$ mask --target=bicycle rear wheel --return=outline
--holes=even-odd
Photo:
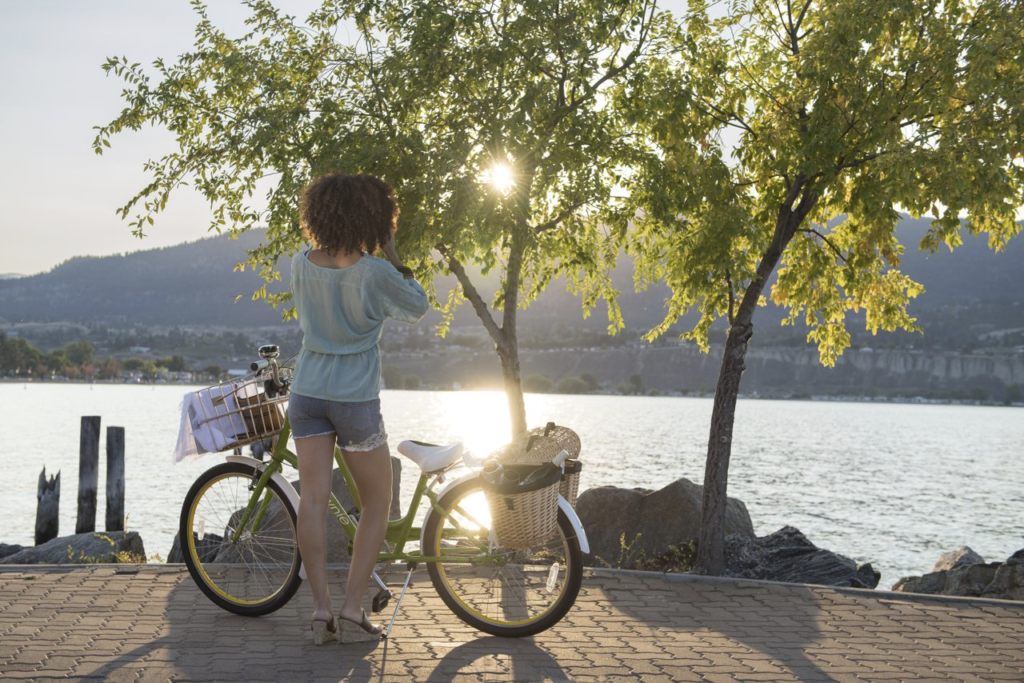
[[[441,599],[464,622],[486,633],[507,637],[523,637],[537,634],[556,624],[571,608],[578,594],[582,579],[582,552],[572,526],[565,514],[559,509],[557,533],[551,540],[528,549],[499,549],[488,551],[490,515],[479,479],[457,485],[437,502],[444,513],[432,510],[425,522],[423,555],[451,559],[427,564],[430,578]]]
[[[254,494],[249,488],[253,481],[254,468],[240,463],[223,463],[208,470],[193,484],[183,503],[179,536],[185,562],[192,577],[206,596],[223,609],[244,616],[261,616],[277,610],[289,601],[301,582],[299,571],[301,563],[297,540],[296,511],[278,484],[271,480],[244,526],[240,528],[244,510]]]

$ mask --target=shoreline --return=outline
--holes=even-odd
[[[968,407],[1024,408],[1024,402],[983,401],[974,399],[926,398],[921,396],[905,397],[891,397],[855,395],[809,394],[802,393],[786,396],[764,396],[757,394],[741,394],[737,397],[741,400],[764,401],[800,401],[846,403],[883,403],[903,405],[949,405]],[[21,378],[0,377],[0,384],[47,385],[105,385],[150,387],[161,386],[206,387],[212,384],[157,381],[89,380],[59,379],[37,380]],[[630,394],[607,391],[595,391],[580,394],[553,392],[539,392],[543,395],[582,396],[605,396],[627,398],[681,398],[714,399],[714,393],[684,393],[669,391],[654,391],[644,394]],[[501,388],[455,388],[424,385],[417,389],[383,389],[396,392],[450,392],[454,393],[491,392],[501,392]]]

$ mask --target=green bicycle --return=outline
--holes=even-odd
[[[530,547],[503,547],[491,528],[491,517],[479,469],[459,443],[443,446],[404,440],[397,449],[420,468],[418,479],[406,515],[389,522],[385,548],[378,557],[381,564],[405,563],[409,570],[402,597],[417,564],[426,563],[431,582],[441,599],[459,619],[482,631],[496,636],[521,637],[537,634],[556,624],[572,607],[581,585],[583,553],[590,552],[585,532],[573,508],[559,495],[556,533]],[[298,493],[282,474],[285,464],[296,467],[296,456],[287,447],[290,426],[280,404],[287,396],[290,370],[277,362],[277,346],[260,347],[261,360],[252,365],[253,373],[203,397],[196,405],[216,406],[211,417],[192,419],[210,443],[208,450],[223,450],[225,425],[236,425],[234,445],[261,440],[266,432],[278,432],[268,459],[233,454],[199,476],[184,499],[180,520],[180,536],[185,565],[202,592],[221,608],[243,616],[262,616],[281,608],[293,597],[304,576],[297,540]],[[356,506],[346,511],[332,492],[329,508],[349,537],[349,551],[358,521],[359,497],[339,449],[334,456]],[[380,589],[373,601],[373,611],[381,611],[393,596],[376,571],[372,575]],[[414,524],[421,506],[426,509],[421,525]]]

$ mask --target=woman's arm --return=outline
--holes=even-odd
[[[394,233],[391,233],[387,242],[382,247],[382,251],[389,262],[407,279],[412,279],[414,275],[412,270],[403,265],[402,261],[398,257],[395,248]]]

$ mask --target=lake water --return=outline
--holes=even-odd
[[[737,413],[728,492],[746,503],[758,535],[768,534],[787,524],[799,528],[817,545],[872,565],[882,572],[880,587],[890,587],[899,577],[928,572],[941,553],[967,544],[989,561],[1001,561],[1024,546],[1024,410],[997,407],[740,400]],[[190,387],[176,386],[0,383],[0,419],[6,443],[1,457],[7,480],[0,494],[0,542],[32,545],[39,471],[62,472],[60,534],[73,534],[77,507],[79,429],[81,415],[102,416],[98,529],[104,520],[105,426],[126,428],[126,510],[129,528],[141,532],[149,555],[167,556],[177,527],[180,504],[194,478],[221,459],[209,454],[195,463],[172,465],[171,454],[177,439],[180,399]],[[553,421],[576,429],[582,440],[581,490],[606,484],[657,489],[682,476],[702,484],[711,399],[655,397],[528,395],[525,400],[531,426]],[[461,439],[479,456],[505,443],[509,429],[504,394],[488,392],[428,392],[384,391],[381,398],[392,446],[407,438],[443,443]],[[406,460],[403,500],[412,492],[414,467]]]

